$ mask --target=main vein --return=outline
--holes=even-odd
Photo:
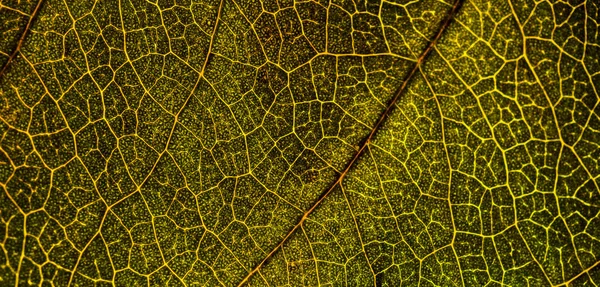
[[[407,88],[410,81],[417,72],[424,61],[441,37],[446,29],[450,24],[465,0],[455,0],[454,4],[432,40],[418,58],[410,72],[405,78],[402,84],[388,104],[386,108],[380,116],[369,134],[362,142],[359,149],[348,163],[345,168],[340,174],[335,182],[323,193],[320,196],[310,208],[304,213],[299,221],[295,225],[284,237],[263,259],[258,265],[254,267],[238,285],[241,286],[245,284],[283,245],[298,228],[306,221],[308,217],[343,180],[358,159],[364,152],[372,140],[374,136],[395,107],[398,100]]]

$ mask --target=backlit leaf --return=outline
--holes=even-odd
[[[305,0],[79,0],[0,0],[0,230],[0,286],[599,286],[600,276],[600,3],[596,0],[517,1],[513,0]]]

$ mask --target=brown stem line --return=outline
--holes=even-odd
[[[278,251],[288,239],[304,222],[308,217],[342,181],[354,164],[362,154],[370,143],[376,133],[394,108],[396,103],[407,87],[409,82],[417,72],[428,55],[437,43],[446,29],[452,21],[457,12],[463,4],[464,0],[455,0],[454,4],[439,29],[434,38],[428,45],[417,60],[413,68],[405,78],[401,86],[393,97],[389,102],[386,109],[381,115],[369,134],[363,141],[359,149],[354,156],[349,162],[338,178],[327,191],[322,194],[317,200],[303,215],[299,221],[271,251],[258,265],[257,264],[237,286],[242,286]]]
[[[17,44],[15,48],[4,65],[0,71],[0,78],[2,78],[7,70],[12,61],[14,60],[19,52],[22,46],[30,28],[40,9],[42,5],[43,0],[39,0],[27,23]]]

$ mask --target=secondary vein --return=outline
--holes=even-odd
[[[43,0],[39,0],[27,23],[15,48],[4,65],[0,71],[0,78],[2,78],[6,72],[9,66],[19,52],[21,48],[33,22],[35,20],[43,2]]]

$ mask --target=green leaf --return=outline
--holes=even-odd
[[[600,7],[599,1],[433,0],[400,1],[150,0],[13,1],[0,1],[0,286],[318,286],[552,286],[598,286],[600,282]]]

